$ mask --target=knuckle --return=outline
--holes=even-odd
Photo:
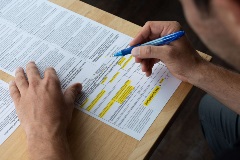
[[[52,74],[47,74],[49,75],[44,78],[46,84],[57,84],[57,86],[59,82],[60,83],[58,78]]]
[[[144,54],[147,56],[151,55],[152,53],[152,46],[146,46],[145,48],[144,46],[143,53]]]
[[[16,77],[16,82],[21,82],[26,80],[26,77],[23,75],[19,75],[21,76]]]
[[[23,86],[25,88],[26,87],[26,83],[22,81],[21,80],[18,84],[18,87],[22,88]]]
[[[145,25],[149,25],[150,21],[147,21],[145,24]]]
[[[50,79],[53,77],[54,77],[54,76],[56,73],[55,69],[53,67],[49,67],[45,69],[45,74],[44,72],[45,78]]]
[[[181,26],[179,25],[181,24],[177,21],[172,21],[173,24]]]
[[[52,81],[54,81],[54,76],[53,78],[52,74],[48,74],[45,78],[44,76],[45,81],[48,83]]]
[[[37,80],[32,80],[30,84],[29,85],[33,87],[35,87],[39,86],[40,82]]]
[[[17,99],[18,94],[16,90],[12,90],[10,93],[10,96],[15,100],[16,97]]]
[[[172,22],[175,27],[179,29],[181,28],[181,26],[179,22],[175,21]]]
[[[152,25],[153,21],[147,21],[145,24],[145,25],[150,26]]]

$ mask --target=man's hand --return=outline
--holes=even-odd
[[[14,81],[10,82],[10,93],[15,105],[17,114],[19,118],[21,125],[25,131],[27,136],[30,158],[35,159],[70,159],[71,155],[69,151],[66,133],[67,128],[71,120],[72,116],[72,112],[74,107],[74,103],[76,96],[80,93],[82,88],[81,84],[75,84],[70,87],[66,90],[64,94],[61,92],[60,82],[54,69],[50,68],[46,69],[43,80],[41,78],[39,72],[34,62],[30,62],[26,68],[27,80],[24,74],[24,70],[21,68],[17,68],[15,75],[16,77]]]
[[[190,44],[185,36],[167,45],[159,46],[143,46],[132,49],[132,55],[134,56],[137,63],[141,63],[142,67],[142,71],[146,73],[147,76],[150,76],[152,72],[152,66],[160,60],[165,63],[168,68],[173,75],[183,81],[188,82],[204,90],[234,111],[240,115],[240,106],[239,108],[240,101],[239,97],[240,89],[239,80],[240,82],[240,74],[232,72],[212,64],[204,60],[200,57],[196,51]],[[180,25],[176,22],[148,22],[143,28],[142,30],[130,44],[131,46],[158,38],[177,31],[181,30]]]
[[[205,62],[198,54],[195,49],[191,46],[186,37],[185,36],[173,42],[168,45],[158,46],[145,46],[137,47],[132,50],[132,54],[135,58],[136,63],[141,63],[142,71],[146,73],[146,76],[150,76],[152,72],[152,68],[154,64],[160,61],[166,64],[171,73],[176,77],[183,81],[189,82],[190,78],[191,78],[195,68],[201,63]],[[142,43],[155,39],[159,38],[177,31],[181,30],[180,24],[176,22],[148,22],[144,25],[142,30],[130,44],[132,46],[137,44]]]

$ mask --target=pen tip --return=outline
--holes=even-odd
[[[113,53],[113,57],[122,56],[122,52],[120,51],[114,54]]]

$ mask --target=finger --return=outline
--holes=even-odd
[[[15,81],[11,81],[9,84],[9,87],[10,95],[16,105],[19,101],[21,96],[20,92],[17,87]]]
[[[153,61],[153,65],[159,62],[161,60],[159,59],[154,59]]]
[[[142,43],[148,41],[149,41],[149,37],[151,33],[151,31],[150,22],[147,22],[142,28],[142,29],[135,38],[131,41],[129,45],[131,46]]]
[[[34,81],[40,80],[41,79],[39,71],[35,63],[33,62],[29,62],[26,67],[26,71],[28,79],[30,83]]]
[[[131,46],[142,43],[155,39],[156,39],[169,33],[171,33],[172,29],[176,30],[175,29],[175,22],[165,22],[149,21],[144,25],[142,29],[134,39],[130,42],[130,46]],[[169,27],[170,25],[172,28],[171,30]]]
[[[135,62],[137,63],[141,63],[142,61],[142,59],[140,58],[135,57]]]
[[[82,85],[79,83],[78,83],[71,85],[64,93],[64,97],[67,104],[69,105],[73,105],[75,100],[79,94],[80,94],[82,89]]]
[[[156,62],[156,60],[155,59],[151,59],[148,65],[148,69],[146,73],[147,78],[148,77],[152,74],[152,70],[154,65]]]
[[[149,60],[151,59],[143,59],[141,63],[142,70],[143,72],[147,72],[149,69]]]
[[[21,94],[28,88],[28,84],[29,85],[25,75],[24,72],[23,68],[20,67],[16,69],[15,76],[16,78],[15,79],[16,85]]]
[[[130,46],[137,45],[135,44],[140,44],[151,40],[156,39],[160,37],[164,36],[177,31],[181,29],[181,27],[179,23],[175,21],[149,21],[144,25],[142,29],[134,39],[130,42]]]
[[[44,73],[44,75],[43,82],[48,86],[49,86],[50,89],[55,89],[53,90],[57,89],[61,89],[61,86],[60,81],[54,68],[50,67],[48,69],[47,67]]]
[[[44,79],[53,79],[58,80],[58,77],[56,72],[54,68],[53,67],[50,67],[46,68],[46,69],[44,73]]]
[[[144,59],[141,64],[142,67],[142,71],[145,72],[146,76],[149,77],[152,73],[152,66],[153,66],[151,62],[152,59]]]
[[[145,59],[152,58],[161,59],[163,55],[169,53],[171,48],[169,46],[165,45],[163,46],[142,46],[134,48],[131,53],[133,56],[138,58]]]
[[[147,72],[145,72],[145,74],[147,77],[151,76],[152,72],[152,70],[151,70]]]

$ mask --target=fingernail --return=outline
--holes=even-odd
[[[15,82],[13,80],[9,82],[9,85],[13,85]]]
[[[27,63],[31,63],[35,64],[35,62],[34,61],[30,61]]]
[[[133,56],[138,57],[140,54],[140,48],[139,47],[135,47],[135,49],[134,47],[131,53]]]
[[[77,89],[77,92],[80,93],[81,93],[82,89],[82,86],[80,84]]]
[[[15,72],[24,70],[20,67],[18,67],[15,71]]]

